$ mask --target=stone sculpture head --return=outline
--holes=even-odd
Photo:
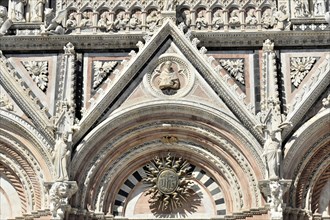
[[[0,5],[0,18],[2,18],[3,19],[8,17],[8,13],[6,7]]]

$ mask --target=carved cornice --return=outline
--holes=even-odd
[[[111,34],[94,35],[92,34],[86,35],[53,35],[45,37],[46,36],[5,36],[1,37],[0,50],[7,51],[26,51],[49,50],[55,50],[62,51],[64,45],[68,42],[74,43],[76,50],[93,50],[116,49],[123,49],[136,48],[136,42],[143,39],[144,33],[130,33],[128,34],[115,33]],[[329,40],[330,31],[310,31],[300,32],[280,31],[258,32],[200,32],[192,31],[192,37],[198,37],[202,45],[209,48],[214,47],[218,48],[221,47],[225,48],[242,47],[246,47],[261,48],[264,40],[268,38],[273,40],[277,48],[284,47],[311,46],[309,47],[322,46],[329,46],[328,38]]]
[[[227,32],[222,33],[206,32],[193,32],[192,35],[198,37],[203,45],[207,47],[226,48],[245,47],[254,47],[261,48],[262,44],[265,39],[272,39],[277,48],[286,47],[293,47],[302,46],[306,47],[325,46],[329,45],[328,39],[329,40],[330,31],[323,31],[325,32],[317,31],[296,32],[286,31],[270,31],[268,32]]]

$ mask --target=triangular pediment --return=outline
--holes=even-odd
[[[137,78],[141,78],[143,80],[137,85],[136,85],[132,92],[128,92],[127,98],[122,102],[120,106],[115,112],[144,102],[149,103],[166,100],[175,100],[179,102],[185,101],[211,107],[235,119],[236,117],[219,96],[215,92],[188,60],[181,52],[177,46],[172,42],[164,53],[158,57],[153,58],[159,61],[154,68],[146,66],[146,69],[153,69],[153,72],[148,72],[141,71]],[[162,70],[165,74],[164,67],[166,62],[171,62],[174,79],[169,79],[169,81],[174,80],[178,80],[180,88],[171,90],[171,87],[175,87],[174,83],[169,82],[168,89],[159,89],[162,87],[167,86],[161,80]]]
[[[206,48],[197,48],[197,43],[198,39],[190,39],[189,33],[184,34],[171,20],[167,20],[160,29],[155,32],[153,36],[144,38],[146,43],[138,42],[139,50],[129,52],[130,58],[121,63],[120,70],[116,71],[115,76],[110,73],[108,77],[112,80],[104,79],[106,85],[97,91],[98,95],[95,99],[89,100],[85,100],[85,102],[92,102],[88,109],[84,109],[83,115],[80,121],[80,129],[75,135],[74,139],[79,140],[90,129],[102,121],[120,106],[122,108],[144,100],[170,99],[168,100],[183,99],[203,103],[228,114],[240,121],[254,134],[257,139],[262,140],[260,132],[253,126],[258,123],[249,103],[245,100],[246,96],[240,87],[234,79],[228,79],[228,73],[225,69],[218,65],[220,63],[214,58],[206,54]],[[169,94],[162,89],[167,84],[159,85],[160,74],[163,70],[164,66],[167,61],[171,62],[170,67],[176,72],[180,86],[173,94]]]

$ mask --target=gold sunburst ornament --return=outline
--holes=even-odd
[[[193,182],[189,180],[190,176],[188,173],[191,168],[189,163],[181,157],[177,159],[169,153],[168,153],[167,157],[161,158],[157,156],[146,166],[146,177],[143,178],[143,181],[151,187],[146,191],[146,195],[150,195],[149,203],[158,206],[157,209],[163,211],[170,210],[168,211],[174,210],[180,208],[187,199],[192,195],[189,191],[193,183]]]

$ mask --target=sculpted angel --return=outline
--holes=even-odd
[[[166,61],[163,66],[162,70],[159,72],[159,70],[157,70],[160,74],[159,75],[159,88],[162,90],[170,89],[177,90],[180,88],[180,82],[178,77],[176,73],[172,67],[173,63],[170,61]]]

